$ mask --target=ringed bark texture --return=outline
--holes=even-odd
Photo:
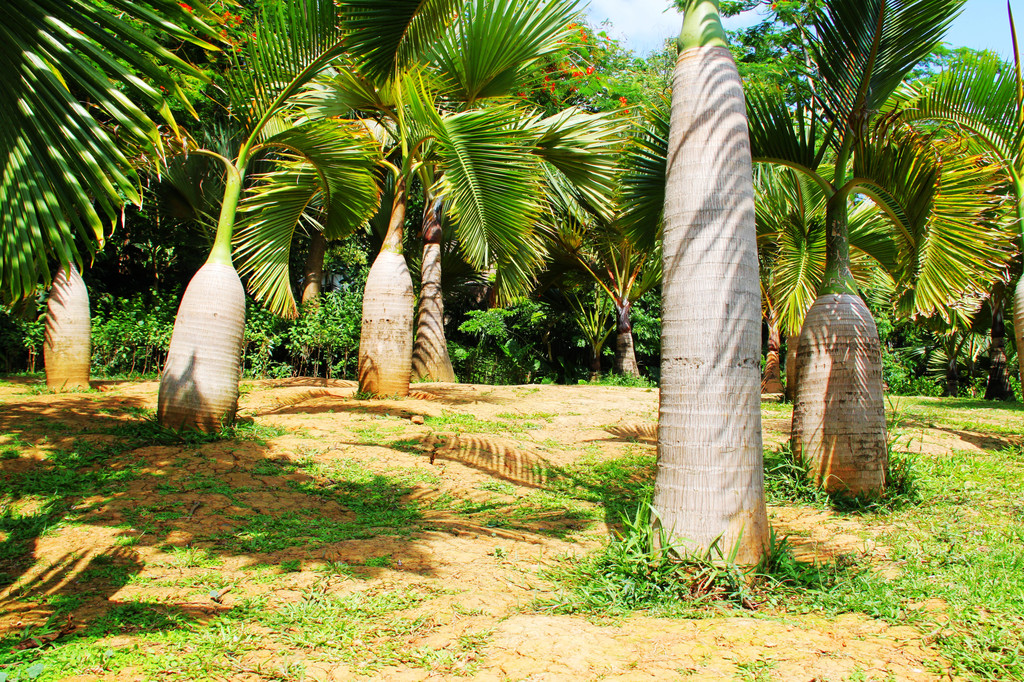
[[[632,333],[631,316],[632,302],[628,301],[622,302],[616,302],[616,310],[617,332],[614,362],[614,373],[638,377],[640,373],[636,360],[634,340]]]
[[[763,394],[778,394],[783,393],[784,389],[781,379],[781,366],[780,362],[781,342],[781,331],[777,323],[770,322],[765,367],[761,389]]]
[[[414,295],[411,277],[404,256],[390,251],[381,251],[368,273],[363,300],[358,369],[360,391],[377,396],[408,396],[412,365],[412,344],[414,313]]]
[[[640,373],[636,360],[634,342],[632,330],[617,330],[614,371],[618,374],[639,377]]]
[[[1024,347],[1024,275],[1019,280],[1015,290],[1013,309],[1014,333],[1016,342],[1018,365],[1022,382],[1024,382],[1024,352],[1020,352]]]
[[[886,429],[882,388],[880,345],[875,323],[864,301],[856,294],[826,294],[815,301],[805,318],[799,342],[796,398],[793,415],[792,444],[794,453],[806,463],[816,483],[828,491],[852,494],[876,493],[884,489],[887,464]]]
[[[786,378],[785,395],[787,401],[791,403],[795,401],[798,371],[798,353],[799,337],[787,337],[787,349],[785,365]]]
[[[327,240],[321,232],[314,232],[311,241],[304,270],[303,289],[301,302],[305,304],[318,298],[322,290],[323,270],[324,260],[328,244]]]
[[[1005,287],[1001,283],[994,287],[990,301],[992,316],[989,353],[990,363],[989,374],[985,396],[985,400],[1013,400],[1013,393],[1007,369],[1008,362],[1005,350]]]
[[[414,348],[412,359],[413,377],[418,379],[453,383],[456,379],[448,351],[444,329],[444,311],[441,281],[441,244],[428,242],[424,244],[422,264],[422,282]]]
[[[241,356],[245,319],[245,295],[238,275],[233,266],[207,262],[197,272],[188,285],[178,310],[166,361],[161,377],[158,400],[158,420],[161,425],[174,429],[192,429],[211,432],[233,422],[237,409],[241,371]]]
[[[654,506],[662,525],[678,543],[695,551],[705,550],[718,540],[725,553],[738,547],[737,562],[750,565],[759,561],[767,542],[767,520],[764,494],[760,402],[760,334],[761,314],[750,149],[741,82],[728,48],[715,46],[682,50],[675,68],[665,205],[661,399]]]
[[[77,268],[72,265],[61,267],[55,278],[49,294],[45,326],[44,358],[47,386],[54,390],[62,390],[89,387],[91,352],[91,323],[88,290]]]

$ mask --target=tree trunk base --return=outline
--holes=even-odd
[[[408,396],[412,369],[412,345],[414,313],[414,295],[411,277],[404,256],[393,252],[385,251],[379,254],[368,274],[363,301],[358,368],[359,388],[362,393],[377,396]]]
[[[808,465],[815,482],[829,492],[857,495],[879,493],[884,489],[888,459],[884,405],[882,390],[880,346],[876,326],[867,307],[859,296],[850,294],[830,294],[818,298],[807,313],[799,339],[797,389],[793,416],[792,443],[794,453]]]
[[[44,359],[47,387],[57,391],[72,389],[89,388],[91,353],[91,323],[88,290],[77,268],[72,265],[60,269],[53,282],[48,301],[45,328]]]
[[[161,375],[158,402],[158,421],[163,426],[177,430],[186,429],[213,432],[233,422],[237,409],[241,371],[241,354],[245,321],[245,297],[243,287],[235,269],[228,265],[207,263],[199,269],[188,285],[179,307],[165,365]]]
[[[423,250],[421,295],[412,360],[412,375],[415,379],[444,382],[455,382],[456,378],[448,351],[444,328],[444,311],[441,284],[441,245],[436,243],[426,243]]]

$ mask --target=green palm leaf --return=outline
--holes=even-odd
[[[503,2],[488,0],[470,0],[456,21],[435,42],[427,58],[451,85],[450,96],[469,104],[481,98],[505,95],[517,84],[524,70],[543,56],[561,49],[565,38],[574,30],[567,27],[578,14],[577,0],[510,0]]]
[[[388,80],[427,52],[448,24],[455,18],[464,0],[344,0],[340,5],[342,23],[348,49],[357,58],[360,71],[370,78],[380,81]]]
[[[0,286],[3,296],[16,299],[31,294],[40,277],[49,280],[48,256],[63,262],[79,261],[76,232],[88,247],[103,240],[102,214],[113,221],[123,200],[139,202],[135,173],[110,131],[98,119],[105,119],[118,128],[118,136],[145,149],[160,147],[157,126],[140,105],[156,110],[173,127],[174,123],[159,87],[186,101],[170,73],[174,70],[198,77],[202,74],[160,45],[134,22],[141,22],[163,32],[208,48],[214,47],[194,36],[210,36],[213,30],[172,0],[111,1],[116,14],[88,0],[9,0],[0,6],[0,154],[0,202],[6,207],[0,218]],[[79,102],[79,95],[92,101],[93,111]],[[196,2],[200,14],[208,11]]]
[[[278,134],[268,141],[266,145],[283,148],[286,152],[271,171],[258,175],[241,204],[242,222],[235,236],[235,251],[241,274],[250,276],[248,289],[275,314],[295,317],[297,308],[290,286],[289,265],[291,244],[296,230],[301,226],[323,232],[327,239],[340,239],[350,234],[372,216],[379,206],[379,193],[374,172],[380,157],[379,148],[373,138],[356,128],[334,121],[325,121],[297,127]]]
[[[669,101],[663,96],[655,106],[647,108],[644,113],[644,120],[630,136],[624,151],[620,205],[624,207],[620,219],[626,232],[639,248],[649,251],[653,250],[660,241],[665,194],[665,180],[667,165],[669,125]]]
[[[436,141],[436,151],[443,174],[435,193],[444,198],[447,209],[453,217],[462,250],[471,264],[482,269],[496,263],[505,274],[503,294],[511,296],[516,288],[525,288],[539,262],[540,240],[534,228],[535,218],[541,207],[538,201],[542,172],[540,162],[535,153],[536,131],[520,113],[508,106],[468,111],[442,117],[434,113],[430,118]]]
[[[253,39],[246,44],[246,48],[237,58],[228,80],[228,89],[235,115],[247,131],[270,135],[273,131],[272,127],[264,133],[261,129],[273,117],[279,115],[291,97],[296,95],[333,59],[344,53],[344,47],[334,0],[292,0],[291,2],[268,5],[263,11]]]
[[[914,66],[933,51],[966,0],[825,0],[824,7],[817,20],[815,37],[810,46],[818,70],[819,98],[833,120],[856,127],[861,124],[853,119],[863,112],[878,111]]]
[[[973,57],[963,67],[941,73],[932,82],[908,84],[898,91],[887,108],[898,113],[899,119],[906,122],[924,121],[950,122],[970,131],[998,156],[1020,172],[1024,163],[1024,129],[1020,124],[1016,76],[1012,66],[993,55],[984,53]]]
[[[888,130],[875,135],[857,157],[854,169],[858,190],[870,197],[892,223],[898,256],[893,274],[898,286],[898,311],[905,315],[943,313],[953,301],[985,293],[1013,252],[1013,237],[1004,224],[990,220],[998,212],[1000,197],[994,190],[999,170],[982,156],[966,153],[963,144],[922,136],[903,130]]]

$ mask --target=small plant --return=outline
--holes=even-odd
[[[279,564],[281,571],[285,573],[301,572],[301,561],[297,559],[283,561]]]

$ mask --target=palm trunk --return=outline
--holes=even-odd
[[[1013,393],[1007,369],[1007,357],[1005,351],[1005,326],[1004,322],[1005,308],[1005,286],[1001,282],[994,287],[990,301],[992,315],[991,338],[989,352],[990,363],[988,380],[985,395],[985,400],[1013,400]]]
[[[620,301],[614,301],[616,312],[617,331],[614,364],[615,373],[636,377],[640,376],[640,374],[636,360],[634,342],[632,332],[631,317],[632,301],[625,298]]]
[[[804,320],[799,341],[796,397],[793,414],[792,451],[806,463],[816,483],[828,491],[852,494],[876,493],[884,489],[888,459],[881,373],[880,343],[875,323],[866,305],[858,294],[850,270],[846,196],[834,195],[828,202],[826,210],[827,229],[826,234],[827,262],[823,288]]]
[[[761,390],[763,394],[781,394],[784,390],[781,379],[780,355],[781,351],[781,329],[777,320],[771,315],[768,322],[769,331],[767,355]]]
[[[442,287],[441,241],[442,235],[440,200],[435,200],[425,207],[423,225],[424,246],[421,270],[421,285],[419,311],[412,360],[413,377],[422,380],[454,382],[456,378],[448,352],[444,328],[444,309]]]
[[[316,231],[312,237],[304,270],[303,289],[301,303],[306,304],[318,298],[322,290],[323,270],[324,260],[328,243],[322,232]]]
[[[232,263],[231,244],[236,210],[241,190],[241,176],[238,170],[225,160],[228,170],[224,195],[215,242],[209,258],[190,281],[180,304],[161,378],[158,399],[158,422],[167,428],[215,431],[233,422],[237,409],[245,319],[245,291]]]
[[[600,380],[601,372],[601,352],[603,348],[603,344],[599,346],[593,343],[592,342],[590,350],[589,373],[589,382],[595,382]]]
[[[402,250],[402,245],[406,206],[406,182],[403,176],[397,184],[390,223],[381,251],[369,271],[364,292],[358,366],[360,392],[378,396],[408,396],[412,367],[412,346],[414,311],[414,294],[411,277]]]
[[[960,343],[954,343],[947,350],[947,362],[945,382],[944,397],[957,397],[959,392],[960,375],[959,376],[957,359],[961,345]]]
[[[89,300],[87,288],[75,264],[61,267],[54,280],[48,299],[45,329],[44,360],[47,386],[55,391],[78,388],[89,388],[91,349],[91,325]]]
[[[665,201],[662,360],[658,463],[653,502],[658,524],[676,542],[692,551],[706,551],[717,542],[727,553],[735,549],[739,564],[757,564],[766,547],[768,526],[764,494],[760,402],[760,293],[755,233],[751,160],[742,85],[717,16],[717,1],[693,0],[687,8],[674,77]]]
[[[188,285],[179,307],[161,380],[158,401],[158,420],[163,426],[174,429],[195,429],[208,432],[215,431],[233,422],[237,408],[241,370],[241,351],[244,333],[245,305],[244,289],[235,269],[230,265],[208,262],[199,269]]]
[[[793,337],[787,337],[787,349],[785,365],[786,378],[785,395],[787,402],[794,403],[796,394],[798,371],[798,354],[799,336]]]

